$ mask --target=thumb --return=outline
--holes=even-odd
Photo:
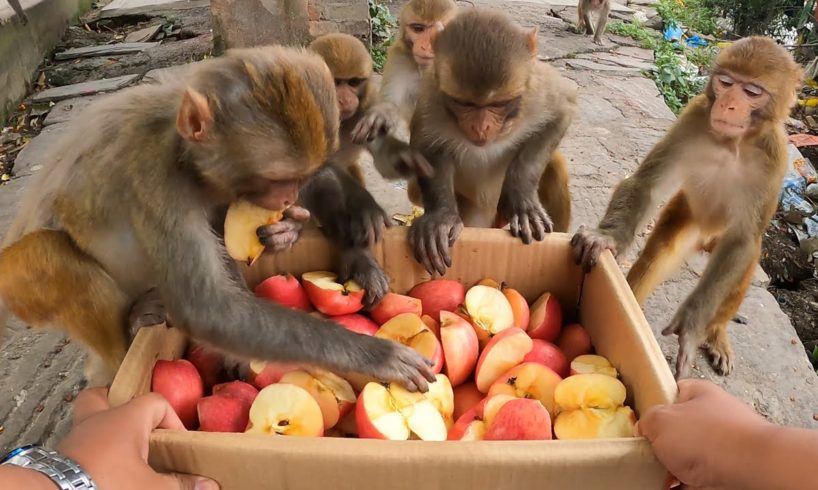
[[[219,484],[213,480],[201,476],[177,473],[158,474],[160,480],[157,486],[150,487],[159,490],[220,490]]]

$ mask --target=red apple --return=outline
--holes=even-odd
[[[358,314],[350,314],[346,315],[331,317],[329,319],[344,326],[346,329],[356,333],[373,336],[380,326],[364,315]]]
[[[301,365],[275,362],[251,361],[249,364],[249,370],[248,381],[254,385],[257,389],[262,389],[268,386],[279,382],[282,376],[289,372],[300,369]]]
[[[484,440],[552,440],[551,418],[549,413],[538,400],[521,398],[508,401],[498,410],[491,420],[487,422],[488,427],[484,435]]]
[[[458,386],[468,379],[476,365],[479,352],[479,343],[472,325],[461,317],[451,312],[441,310],[440,315],[440,336],[445,362],[445,373],[453,386]]]
[[[427,315],[423,315],[421,318],[424,324],[434,333],[436,337],[440,340],[440,325],[436,320],[431,317]]]
[[[370,312],[370,316],[378,325],[382,325],[399,314],[404,313],[413,313],[421,317],[422,311],[421,300],[412,297],[389,292],[383,298]]]
[[[498,289],[483,285],[474,285],[466,294],[464,302],[465,309],[476,332],[481,346],[485,346],[492,337],[500,332],[513,326],[514,316],[510,303],[503,293]]]
[[[303,285],[310,302],[321,312],[330,316],[336,316],[356,313],[364,307],[362,301],[365,291],[353,279],[343,284],[336,282],[337,274],[325,271],[315,271],[302,274]]]
[[[295,276],[288,274],[285,275],[277,275],[269,277],[257,285],[255,289],[255,295],[293,309],[297,309],[309,312],[313,310],[306,292]]]
[[[367,438],[397,440],[408,440],[414,433],[420,440],[446,441],[447,431],[444,419],[432,401],[421,393],[408,391],[398,384],[368,383],[359,395],[356,407],[356,422],[360,438]]]
[[[194,365],[201,376],[204,384],[205,390],[208,390],[223,379],[225,374],[224,363],[224,358],[222,354],[202,344],[195,342],[191,342],[184,357]]]
[[[375,333],[375,337],[386,338],[410,347],[434,363],[432,369],[435,373],[439,373],[443,365],[443,354],[440,342],[430,329],[424,324],[418,315],[411,313],[403,313],[393,318],[381,326],[379,330]]]
[[[434,279],[417,284],[408,292],[408,296],[420,299],[422,303],[423,311],[423,315],[428,315],[432,318],[438,318],[440,310],[455,311],[464,302],[465,294],[465,287],[457,281],[445,279]]]
[[[564,327],[562,332],[556,344],[565,355],[570,364],[578,355],[589,354],[593,352],[593,345],[589,334],[580,324],[571,324]]]
[[[475,372],[475,383],[480,392],[487,393],[491,385],[504,373],[521,362],[527,353],[531,350],[533,342],[523,330],[515,327],[511,327],[502,331],[491,339],[479,357]]]
[[[515,399],[514,397],[508,395],[500,394],[501,395],[490,396],[485,398],[476,405],[459,417],[452,427],[447,436],[447,440],[457,440],[466,441],[483,440],[490,421],[497,413],[503,405]]]
[[[520,292],[503,284],[501,290],[511,305],[514,321],[512,325],[526,331],[529,325],[530,311],[528,303]]]
[[[551,414],[555,416],[557,412],[555,405],[555,388],[561,383],[562,378],[549,368],[541,364],[530,362],[517,365],[499,377],[491,386],[488,395],[505,394],[520,398],[530,398],[538,400],[546,409]]]
[[[239,380],[218,384],[213,387],[213,395],[238,399],[245,405],[248,411],[253,401],[258,394],[258,389],[250,384]]]
[[[245,405],[241,399],[218,395],[201,398],[197,404],[197,411],[199,423],[199,430],[207,432],[244,432],[248,424],[250,404]]]
[[[453,389],[454,405],[453,417],[455,420],[459,419],[462,415],[475,406],[483,399],[485,395],[481,393],[473,382],[467,382]]]
[[[323,417],[320,407],[313,397],[304,389],[295,385],[282,383],[270,385],[261,390],[250,408],[248,428],[245,432],[259,434],[319,437],[323,435]]]
[[[204,385],[201,376],[194,366],[190,361],[182,359],[173,361],[163,360],[157,360],[153,369],[151,383],[151,391],[162,394],[167,400],[187,429],[192,430],[197,427],[197,402],[204,396]]]
[[[548,292],[540,296],[530,308],[530,317],[527,332],[532,338],[545,340],[549,342],[555,342],[559,336],[562,325],[562,308],[555,296]]]
[[[564,377],[568,376],[569,372],[569,363],[562,351],[555,345],[549,342],[539,339],[533,339],[533,346],[531,351],[524,357],[523,362],[536,362],[544,365],[555,371],[559,376]]]

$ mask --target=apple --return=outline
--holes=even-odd
[[[569,364],[567,359],[561,350],[555,345],[541,339],[533,339],[533,346],[531,351],[524,357],[523,362],[537,362],[550,368],[556,372],[559,376],[564,377],[568,376],[569,372]]]
[[[487,429],[484,436],[484,440],[552,440],[551,417],[549,413],[538,400],[532,399],[519,398],[505,402],[487,424]]]
[[[445,373],[453,386],[458,386],[468,379],[476,365],[479,353],[479,344],[477,336],[471,324],[461,317],[451,312],[440,310],[440,336],[445,364]]]
[[[501,289],[501,284],[500,284],[496,281],[490,278],[484,278],[476,283],[475,285],[482,285],[490,287],[497,289]]]
[[[447,440],[447,428],[443,417],[430,399],[418,392],[412,393],[397,384],[368,383],[359,395],[356,407],[356,422],[360,438],[367,438],[397,440],[408,440],[413,434],[422,440],[433,441]]]
[[[427,315],[423,315],[421,318],[423,322],[435,335],[440,340],[440,326],[438,321]]]
[[[491,337],[506,329],[513,327],[514,317],[510,303],[503,293],[498,289],[482,285],[474,285],[466,294],[464,303],[465,309],[476,331],[481,345],[485,345]]]
[[[319,437],[323,435],[323,416],[319,405],[307,390],[293,384],[279,383],[265,387],[261,390],[251,406],[249,413],[249,421],[246,433],[311,437]]]
[[[199,399],[196,406],[199,423],[199,430],[206,432],[244,432],[247,426],[249,418],[249,411],[250,405],[245,405],[242,399],[219,395],[213,395]]]
[[[587,331],[579,324],[571,324],[564,327],[558,340],[557,345],[564,354],[570,363],[573,359],[580,355],[593,353],[593,347],[591,338]]]
[[[451,427],[454,421],[453,415],[454,411],[454,396],[452,386],[448,377],[442,374],[437,374],[435,382],[429,383],[429,388],[425,395],[429,400],[431,400],[443,417],[445,424],[446,422],[447,429]]]
[[[502,331],[490,340],[479,357],[475,372],[475,384],[481,393],[487,393],[491,385],[504,373],[521,362],[525,356],[532,348],[533,342],[523,330],[512,326]]]
[[[562,308],[555,296],[548,292],[546,292],[539,297],[530,308],[530,316],[527,331],[530,337],[552,342],[556,341],[559,336],[562,325]]]
[[[455,420],[459,419],[462,415],[475,406],[486,396],[479,391],[473,382],[468,382],[458,386],[453,389],[454,405],[453,417]]]
[[[358,433],[355,410],[350,410],[347,414],[340,419],[333,429],[336,433],[338,437],[354,438],[358,438]]]
[[[636,418],[632,409],[626,405],[615,408],[605,409],[598,409],[590,408],[568,411],[559,414],[554,423],[554,432],[557,438],[562,440],[581,439],[616,438],[635,437],[635,430]]]
[[[357,282],[350,280],[343,284],[336,282],[337,274],[325,271],[314,271],[302,274],[302,282],[307,295],[310,301],[321,313],[331,316],[336,316],[356,313],[364,307],[362,301],[365,292]]]
[[[237,399],[241,401],[248,411],[258,393],[258,389],[250,384],[239,380],[218,384],[213,387],[213,395]]]
[[[165,398],[188,430],[195,430],[197,423],[197,403],[204,395],[204,384],[201,376],[193,364],[189,360],[180,359],[178,360],[157,360],[152,371],[151,391],[159,393]]]
[[[224,226],[224,239],[225,247],[229,255],[235,260],[244,262],[252,266],[264,250],[264,246],[260,241],[257,234],[257,229],[262,226],[276,223],[283,218],[283,210],[274,211],[255,205],[244,199],[240,199],[230,204],[225,217]]]
[[[447,436],[447,440],[460,440],[464,441],[483,440],[489,423],[489,422],[502,407],[506,403],[515,399],[514,397],[502,394],[484,398],[483,400],[460,416],[452,427]]]
[[[312,312],[312,306],[304,288],[294,276],[290,274],[284,275],[277,275],[269,277],[257,285],[254,291],[256,296],[262,298],[275,302],[283,306],[308,312]]]
[[[348,330],[357,333],[371,336],[375,334],[380,326],[367,317],[363,315],[355,313],[353,314],[330,317],[330,320],[340,324]]]
[[[503,284],[500,288],[511,306],[514,320],[513,325],[526,331],[529,325],[530,311],[528,303],[521,293],[515,289],[510,288]]]
[[[617,379],[607,375],[593,373],[595,374],[578,374],[564,379],[555,387],[554,398],[558,412],[588,408],[598,408],[605,409],[618,407],[623,405],[626,397],[626,389],[623,383]]]
[[[287,373],[301,368],[301,366],[297,364],[274,362],[267,362],[254,360],[249,363],[249,370],[248,381],[254,385],[257,389],[262,389],[269,385],[278,383],[282,377]]]
[[[562,379],[559,375],[549,368],[539,363],[530,362],[517,365],[498,378],[491,386],[488,395],[505,394],[520,398],[532,398],[538,400],[548,411],[552,416],[556,415],[554,396],[556,387],[561,383]]]
[[[424,315],[428,315],[432,318],[438,318],[440,310],[455,311],[464,301],[466,292],[464,285],[454,280],[442,279],[433,279],[415,285],[407,294],[412,297],[417,298],[421,300]]]
[[[309,392],[317,402],[322,412],[324,430],[334,427],[342,416],[349,412],[356,399],[355,393],[349,383],[331,372],[320,370],[309,372],[302,370],[288,372],[281,378],[280,383],[291,384],[299,386]],[[345,412],[342,414],[342,407]]]
[[[370,312],[370,316],[378,325],[382,325],[399,314],[404,313],[413,313],[419,316],[422,316],[422,307],[421,300],[410,296],[400,295],[395,293],[389,292],[383,298]]]
[[[440,342],[431,330],[424,324],[419,316],[413,313],[404,313],[396,316],[381,326],[374,336],[392,340],[410,347],[433,362],[432,370],[437,374],[441,371],[443,364],[443,354]]]
[[[602,356],[596,355],[586,354],[575,357],[570,366],[570,375],[596,373],[611,376],[617,379],[618,375],[618,372],[608,359]]]
[[[222,380],[225,374],[224,363],[225,359],[221,353],[210,348],[203,344],[193,341],[190,344],[184,357],[192,363],[202,377],[205,390],[209,389]]]

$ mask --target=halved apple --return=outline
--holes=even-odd
[[[353,314],[336,316],[327,318],[330,320],[340,324],[350,331],[365,335],[374,335],[380,327],[374,322],[367,317],[357,313]]]
[[[520,398],[532,398],[540,401],[543,406],[548,410],[552,417],[556,415],[554,396],[556,387],[563,379],[551,369],[539,363],[527,362],[514,367],[498,378],[491,386],[488,395],[505,394]]]
[[[368,383],[359,396],[356,408],[356,422],[360,438],[367,438],[397,440],[407,440],[414,435],[422,440],[433,441],[441,441],[446,439],[447,431],[444,419],[431,400],[419,392],[413,393],[396,384]]]
[[[483,440],[489,423],[489,419],[493,418],[504,404],[515,399],[514,397],[502,394],[485,398],[458,418],[449,432],[446,440],[459,440],[466,441]]]
[[[319,405],[308,391],[296,385],[282,383],[270,385],[261,390],[251,406],[249,416],[249,423],[246,432],[260,434],[318,437],[323,435],[323,416]]]
[[[519,398],[505,402],[487,424],[487,429],[484,436],[484,440],[552,440],[552,430],[551,417],[549,413],[538,400],[534,399]]]
[[[328,371],[316,370],[309,372],[302,370],[288,372],[281,378],[280,383],[292,384],[303,388],[311,394],[321,409],[323,417],[323,426],[325,430],[334,427],[341,417],[349,411],[356,400],[355,394],[351,386],[347,381]]]
[[[227,252],[235,260],[244,262],[251,266],[264,251],[264,246],[260,241],[257,234],[257,229],[262,226],[273,224],[281,220],[283,216],[283,210],[274,211],[255,205],[244,199],[239,199],[231,204],[227,211],[224,224],[224,241]]]
[[[575,357],[570,366],[570,375],[583,374],[589,374],[594,373],[607,375],[616,378],[618,377],[618,372],[608,359],[602,356],[596,355],[586,354]]]
[[[555,296],[548,292],[541,295],[530,308],[530,315],[527,331],[530,337],[553,342],[559,337],[562,326],[562,308]]]
[[[475,384],[471,380],[458,386],[453,389],[454,403],[454,408],[453,417],[456,421],[462,415],[475,406],[486,396],[478,390]]]
[[[293,275],[289,274],[284,275],[280,274],[269,277],[257,285],[254,292],[257,297],[263,298],[289,308],[296,309],[308,312],[312,312],[312,306],[304,288],[298,280]]]
[[[526,330],[528,329],[530,316],[530,308],[525,298],[515,289],[508,287],[503,283],[500,288],[511,306],[514,320],[513,326]]]
[[[557,438],[562,440],[579,439],[622,438],[635,437],[635,430],[636,418],[632,409],[628,405],[615,408],[602,409],[587,408],[560,413],[554,423],[554,431]]]
[[[258,389],[262,389],[268,386],[279,382],[286,373],[300,369],[302,366],[297,364],[274,362],[267,362],[254,360],[249,363],[249,372],[247,380]]]
[[[563,378],[569,375],[569,363],[562,351],[555,344],[539,339],[533,339],[533,345],[532,349],[526,356],[523,361],[526,362],[537,362],[550,368]]]
[[[464,307],[474,327],[481,345],[486,345],[491,337],[514,325],[514,315],[509,301],[499,289],[483,285],[475,285],[466,293]]]
[[[363,308],[362,300],[365,292],[357,282],[350,280],[343,284],[336,282],[338,275],[327,271],[315,271],[302,274],[302,283],[311,302],[320,312],[330,316],[337,316],[355,313]]]
[[[435,382],[429,383],[429,388],[425,395],[429,400],[431,400],[443,417],[447,429],[451,427],[454,422],[453,416],[454,410],[454,396],[452,386],[449,379],[443,374],[437,374]]]
[[[494,280],[495,279],[488,278],[484,278],[476,283],[476,285],[481,285],[490,287],[498,289],[501,289],[501,284]]]
[[[438,318],[440,310],[454,311],[463,303],[465,295],[465,287],[457,281],[445,279],[433,279],[415,285],[407,294],[412,297],[420,299],[422,303],[423,315],[428,315],[432,318]]]
[[[490,340],[479,357],[475,372],[475,384],[482,393],[487,393],[491,385],[504,373],[521,362],[531,349],[533,345],[531,338],[522,330],[515,327],[511,327],[504,330]]]
[[[413,313],[404,313],[396,316],[382,325],[380,329],[375,333],[375,337],[389,339],[410,347],[434,363],[432,369],[435,373],[439,373],[443,365],[443,354],[440,342],[434,334],[423,322],[419,316]]]
[[[370,312],[370,316],[378,325],[382,325],[394,317],[402,313],[413,313],[419,316],[422,316],[422,305],[421,300],[412,297],[389,292],[383,298]]]
[[[421,319],[426,326],[433,332],[438,339],[441,339],[440,332],[440,326],[437,320],[434,319],[428,315],[422,315]]]
[[[555,387],[554,398],[558,412],[588,408],[598,408],[605,409],[618,407],[623,405],[626,397],[626,389],[623,383],[617,379],[603,374],[578,374],[564,379]]]
[[[470,323],[461,317],[451,312],[440,310],[440,336],[445,362],[445,372],[451,382],[452,386],[458,386],[469,378],[476,365],[479,353],[479,343],[474,329]]]

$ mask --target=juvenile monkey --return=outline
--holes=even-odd
[[[786,168],[787,142],[783,126],[795,101],[802,71],[787,51],[768,38],[750,37],[738,41],[718,55],[705,92],[693,99],[664,137],[648,154],[635,173],[621,182],[615,190],[605,215],[596,229],[579,228],[572,241],[576,261],[588,270],[596,264],[599,254],[607,248],[615,254],[625,251],[631,243],[637,229],[662,196],[675,192],[663,209],[642,253],[628,273],[627,279],[640,305],[690,255],[700,249],[712,250],[712,256],[696,287],[682,304],[662,334],[679,334],[679,352],[676,363],[677,379],[688,376],[693,357],[700,345],[706,349],[716,372],[726,376],[733,368],[733,353],[727,333],[727,326],[742,302],[760,253],[761,237],[775,210],[781,182]]]
[[[358,372],[403,383],[410,389],[425,390],[433,375],[426,360],[410,349],[396,343],[352,333],[330,322],[256,298],[243,284],[235,263],[229,259],[213,223],[227,205],[241,196],[271,210],[281,209],[295,202],[301,182],[320,169],[337,145],[339,113],[331,75],[322,58],[305,50],[280,46],[229,51],[225,56],[204,61],[177,80],[130,88],[97,102],[54,150],[53,161],[31,186],[0,253],[0,299],[9,310],[29,324],[62,326],[104,360],[106,369],[93,382],[109,382],[127,349],[126,321],[133,303],[153,288],[176,325],[196,339],[238,357],[306,363],[341,372]]]
[[[609,14],[611,9],[610,0],[579,0],[577,9],[578,9],[577,33],[582,34],[593,35],[593,42],[599,45],[603,45],[602,36],[605,32]],[[590,16],[594,11],[597,16],[596,29],[592,27]]]
[[[464,226],[487,227],[509,224],[511,233],[526,243],[543,239],[551,230],[566,231],[570,220],[570,200],[566,162],[556,150],[576,112],[576,88],[550,66],[537,60],[537,29],[523,29],[502,12],[477,8],[459,13],[436,39],[434,67],[424,77],[411,125],[411,158],[428,160],[434,170],[434,177],[419,176],[418,180],[425,212],[410,228],[410,238],[416,258],[430,272],[444,273],[451,264],[449,249]]]

